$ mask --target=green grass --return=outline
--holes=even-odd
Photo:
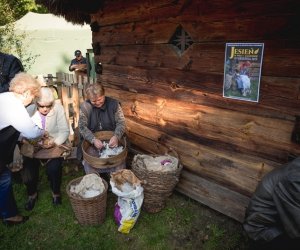
[[[33,211],[27,212],[22,208],[27,198],[24,185],[15,180],[14,188],[16,200],[22,214],[31,216],[29,221],[22,225],[9,228],[0,223],[0,249],[68,249],[72,250],[83,249],[156,249],[243,249],[247,249],[247,240],[242,232],[242,228],[240,224],[176,192],[167,200],[166,207],[159,213],[151,214],[142,210],[136,224],[131,230],[129,234],[122,234],[117,231],[117,226],[114,221],[113,216],[114,205],[118,197],[110,192],[108,194],[106,219],[103,224],[95,226],[82,226],[77,222],[65,190],[66,185],[72,180],[84,174],[82,170],[76,171],[70,163],[66,162],[65,171],[63,177],[62,193],[63,197],[63,205],[54,208],[51,203],[51,193],[44,169],[41,168],[39,187],[39,198]]]

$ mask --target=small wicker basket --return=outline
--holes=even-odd
[[[174,189],[179,180],[180,175],[182,168],[182,166],[179,161],[177,153],[173,149],[172,152],[168,155],[172,155],[178,159],[178,164],[176,170],[172,171],[163,172],[159,171],[154,171],[148,170],[144,164],[141,164],[141,161],[133,160],[132,165],[132,170],[137,177],[145,183],[143,185],[144,189],[144,194],[143,209],[150,213],[156,213],[162,210],[165,206],[166,201],[168,197],[172,195]],[[150,155],[155,157],[159,155]]]
[[[120,142],[123,147],[124,147],[123,151],[119,154],[108,158],[101,158],[93,156],[87,153],[88,149],[91,145],[88,141],[84,140],[82,144],[83,159],[90,165],[95,168],[103,169],[116,167],[117,166],[124,162],[127,156],[127,146],[126,139],[127,138],[123,137]],[[102,131],[94,133],[95,137],[101,140],[104,140],[109,141],[110,139],[114,134],[112,131]]]
[[[95,225],[102,224],[104,221],[106,216],[107,196],[108,185],[106,181],[102,178],[105,188],[103,192],[97,196],[89,198],[83,198],[78,195],[74,194],[70,192],[70,186],[79,184],[83,177],[79,177],[69,182],[66,188],[67,196],[68,194],[76,218],[81,225]]]

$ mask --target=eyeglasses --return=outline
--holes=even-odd
[[[40,105],[38,102],[37,105],[39,108],[50,108],[54,105],[53,104],[47,105]]]

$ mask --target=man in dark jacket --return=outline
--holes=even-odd
[[[251,240],[252,246],[254,250],[263,249],[265,250],[270,249],[300,249],[300,165],[300,156],[294,160],[280,167],[273,170],[264,177],[258,186],[252,198],[246,211],[245,220],[243,226],[248,235]]]
[[[76,50],[74,53],[75,57],[76,58],[72,59],[69,67],[69,71],[75,71],[76,73],[80,72],[81,73],[87,73],[87,62],[86,58],[82,56],[82,52],[80,50]]]
[[[8,91],[10,82],[13,77],[14,77],[17,73],[25,71],[24,70],[23,66],[20,60],[16,57],[12,55],[0,52],[0,93]]]

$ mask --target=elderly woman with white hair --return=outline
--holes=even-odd
[[[49,146],[61,145],[67,141],[69,136],[69,127],[62,104],[59,102],[55,102],[52,90],[48,87],[42,87],[40,96],[37,102],[37,110],[32,117],[32,120],[41,128],[48,132],[50,138],[52,139]],[[39,166],[41,165],[41,160],[34,158],[24,157],[23,170],[25,173],[24,183],[27,189],[28,199],[25,205],[25,209],[29,211],[34,208],[38,195]],[[52,192],[52,201],[53,205],[57,205],[61,204],[61,196],[60,192],[62,173],[62,166],[63,158],[61,157],[44,160],[44,163]]]

